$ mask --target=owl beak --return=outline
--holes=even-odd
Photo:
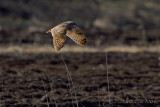
[[[47,33],[52,32],[50,31],[52,30],[48,30],[48,31],[45,32]]]

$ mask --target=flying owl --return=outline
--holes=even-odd
[[[53,39],[53,44],[56,50],[58,51],[63,47],[65,43],[66,37],[67,36],[70,38],[79,45],[83,46],[86,45],[87,42],[84,34],[81,30],[77,25],[77,24],[72,21],[68,21],[64,22],[54,27],[46,32],[47,33],[51,32]]]

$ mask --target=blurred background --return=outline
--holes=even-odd
[[[18,107],[21,106],[28,107],[32,106],[49,107],[65,107],[76,106],[77,100],[80,107],[107,107],[109,103],[108,99],[110,96],[111,101],[120,101],[122,106],[127,105],[125,101],[137,102],[135,101],[144,102],[138,105],[144,106],[150,104],[155,104],[153,107],[157,104],[160,104],[160,63],[160,15],[160,0],[0,0],[0,106],[14,106]],[[59,53],[55,51],[51,34],[46,34],[46,31],[59,24],[67,20],[71,20],[77,23],[85,33],[88,44],[84,47],[79,46],[70,39],[68,39],[66,44]],[[62,59],[62,55],[71,74],[77,96],[76,100],[73,87],[70,80],[68,80],[65,66]],[[108,92],[108,83],[106,75],[106,67],[109,72],[108,74],[110,83],[109,85],[110,92]],[[108,66],[106,66],[106,51],[107,55]],[[131,104],[134,107],[135,103]]]
[[[37,1],[33,0],[0,0],[0,46],[8,45],[9,46],[17,45],[22,47],[24,45],[37,45],[41,46],[47,45],[52,46],[52,38],[50,34],[47,34],[44,32],[51,28],[64,21],[71,20],[75,21],[82,29],[85,33],[87,37],[88,41],[88,46],[91,47],[121,46],[125,45],[134,46],[132,45],[140,46],[144,46],[159,45],[160,37],[160,30],[159,32],[160,24],[160,1],[158,0],[150,1],[152,0],[141,0],[143,1],[135,0],[75,0],[41,0]],[[68,39],[67,41],[67,45],[76,45],[72,41]]]

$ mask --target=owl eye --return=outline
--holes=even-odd
[[[83,34],[80,30],[76,28],[75,31],[76,33],[82,35]]]
[[[68,26],[68,29],[71,30],[72,30],[72,26]]]

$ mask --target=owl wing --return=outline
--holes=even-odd
[[[79,27],[78,27],[74,25],[75,26],[69,26],[67,30],[66,35],[73,40],[73,41],[82,46],[86,45],[87,42],[85,36]]]
[[[65,33],[62,33],[56,32],[54,29],[52,30],[51,31],[53,38],[53,44],[56,50],[58,51],[62,48],[63,48],[66,38],[66,37]]]

